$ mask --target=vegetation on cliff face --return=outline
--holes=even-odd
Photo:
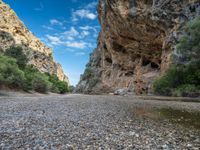
[[[24,52],[28,59],[28,64],[31,64],[36,67],[39,71],[44,72],[48,72],[51,74],[55,74],[58,76],[59,80],[69,83],[69,78],[65,75],[61,65],[55,62],[55,61],[52,56],[52,49],[48,47],[38,38],[31,32],[29,30],[16,14],[14,10],[8,5],[1,1],[0,8],[0,15],[1,13],[0,22],[0,48],[4,51],[9,48],[17,45],[18,46],[22,47]],[[18,64],[21,70],[21,68],[20,61],[25,61],[25,57],[22,56],[20,60],[17,57]],[[12,56],[13,58],[13,54],[11,54]]]
[[[37,69],[31,65],[27,65],[28,60],[23,52],[23,49],[20,47],[9,47],[11,48],[7,49],[5,53],[1,53],[0,56],[0,87],[3,88],[9,88],[20,89],[25,91],[29,91],[33,90],[37,92],[43,93],[47,93],[49,91],[56,93],[64,94],[64,93],[68,92],[68,85],[65,81],[60,81],[56,75],[51,75],[46,73],[42,73]]]
[[[170,67],[166,74],[154,82],[154,89],[156,94],[171,96],[188,96],[195,97],[200,95],[200,42],[199,44],[200,38],[200,17],[198,17],[198,18],[188,23],[188,25],[186,26],[184,34],[180,40],[179,44],[177,46],[177,53],[178,54],[174,55],[174,60],[175,64]]]

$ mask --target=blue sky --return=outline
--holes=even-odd
[[[98,0],[3,0],[8,4],[14,9],[20,19],[21,19],[31,32],[39,38],[47,45],[53,49],[53,53],[55,60],[61,64],[66,74],[70,79],[71,85],[76,85],[79,80],[80,76],[84,71],[86,65],[89,59],[89,55],[93,50],[96,46],[96,42],[98,34],[100,30],[96,9],[97,3]]]

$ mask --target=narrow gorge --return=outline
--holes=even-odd
[[[98,7],[99,20],[101,25],[101,31],[98,38],[97,47],[92,54],[89,62],[84,73],[81,77],[80,81],[76,89],[77,92],[84,93],[108,93],[113,92],[118,89],[126,89],[138,95],[143,94],[151,93],[153,81],[167,70],[171,62],[171,56],[176,50],[176,45],[180,39],[184,29],[184,27],[188,21],[192,20],[200,14],[200,4],[199,0],[122,0],[100,0]]]

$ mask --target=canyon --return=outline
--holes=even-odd
[[[95,94],[104,93],[112,93],[119,89],[125,89],[128,91],[137,95],[146,94],[152,94],[152,85],[153,81],[165,73],[171,63],[173,63],[171,57],[176,51],[176,45],[180,39],[186,24],[195,18],[200,14],[200,1],[196,0],[123,0],[125,1],[118,0],[100,0],[97,8],[99,16],[99,20],[101,25],[101,31],[98,38],[97,47],[92,54],[89,62],[84,73],[81,77],[79,84],[77,86],[76,91],[80,93],[91,93]]]

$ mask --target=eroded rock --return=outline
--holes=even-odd
[[[151,92],[153,79],[155,79],[165,72],[171,62],[171,54],[175,51],[175,47],[181,36],[185,24],[196,17],[200,14],[200,5],[198,0],[195,1],[187,0],[115,0],[100,0],[98,7],[99,18],[102,29],[98,39],[98,46],[92,55],[89,63],[86,69],[89,69],[97,75],[94,77],[98,78],[98,82],[92,86],[88,84],[92,78],[82,78],[77,88],[77,91],[82,92],[86,92],[99,90],[107,93],[112,92],[116,89],[120,89],[127,88],[133,90],[137,95]],[[97,61],[97,65],[93,63]],[[107,90],[105,91],[105,86]]]

